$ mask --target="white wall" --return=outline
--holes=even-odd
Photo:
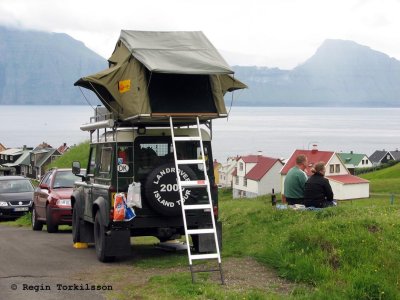
[[[326,172],[325,176],[334,175],[344,175],[349,174],[349,172],[345,166],[339,158],[336,153],[335,153],[327,163],[326,161]],[[336,165],[339,164],[340,166],[340,172],[336,172]],[[330,167],[330,165],[334,165],[334,172],[331,172]]]
[[[238,190],[245,191],[246,193],[246,197],[254,197],[272,193],[272,188],[274,188],[276,194],[281,192],[281,177],[280,172],[282,165],[278,160],[274,165],[264,176],[260,181],[251,180],[247,180],[247,184],[248,185],[244,186],[244,175],[240,176],[238,171],[239,184],[235,184],[235,178],[233,181],[233,197],[236,198],[240,196]],[[246,171],[254,167],[255,164],[251,164],[250,168],[247,168]]]
[[[258,194],[260,195],[269,194],[273,191],[271,190],[274,189],[275,193],[280,193],[282,189],[281,180],[280,170],[281,170],[283,165],[278,161],[274,164],[274,165],[260,181],[258,187]]]
[[[344,184],[331,180],[329,180],[331,186],[334,194],[334,199],[339,200],[346,200],[364,198],[369,198],[369,183],[348,184]]]
[[[367,156],[365,155],[360,163],[356,166],[354,167],[359,168],[365,168],[372,167],[373,165]],[[368,163],[366,164],[365,165],[365,161],[366,159]],[[364,164],[362,164],[362,161],[364,161]]]

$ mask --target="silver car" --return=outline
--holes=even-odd
[[[32,205],[33,196],[34,190],[33,186],[30,180],[24,177],[20,176],[0,176],[0,219],[14,218],[18,218],[26,213],[31,209]]]

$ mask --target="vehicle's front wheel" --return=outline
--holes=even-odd
[[[76,243],[77,243],[81,242],[80,233],[80,221],[78,208],[78,204],[75,204],[73,208],[72,219],[72,234],[73,242]]]
[[[34,206],[32,209],[31,220],[32,226],[32,230],[37,231],[41,231],[43,227],[43,223],[42,222],[37,220],[37,216],[36,209]]]
[[[46,220],[47,232],[50,233],[54,233],[58,231],[58,225],[53,223],[52,216],[50,207],[49,204],[46,208]]]
[[[98,260],[102,262],[107,262],[112,261],[116,258],[113,256],[107,256],[106,253],[106,229],[104,225],[103,224],[101,215],[100,211],[98,211],[95,216],[94,229],[94,236],[96,253]]]

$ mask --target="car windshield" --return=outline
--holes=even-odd
[[[78,177],[73,174],[72,171],[58,171],[57,173],[56,171],[55,177],[53,183],[53,188],[67,188],[71,187],[71,189],[74,185],[74,182],[78,180]]]
[[[16,193],[31,192],[33,191],[33,187],[29,180],[25,179],[27,180],[4,180],[0,181],[0,193]]]

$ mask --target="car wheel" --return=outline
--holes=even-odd
[[[47,232],[50,233],[54,233],[58,231],[58,225],[53,223],[52,216],[50,207],[49,204],[46,208],[46,220]]]
[[[37,220],[37,215],[35,206],[34,208],[33,206],[31,216],[32,230],[37,231],[41,231],[43,227],[43,223],[42,222]]]
[[[114,260],[116,258],[113,256],[107,256],[105,252],[106,250],[106,240],[105,231],[106,233],[105,227],[103,224],[101,214],[99,210],[96,214],[95,218],[94,227],[94,232],[95,248],[97,257],[99,261],[104,262],[109,262]]]
[[[78,209],[78,204],[75,204],[73,208],[72,221],[72,234],[73,242],[76,243],[81,242],[80,233],[80,221]]]

